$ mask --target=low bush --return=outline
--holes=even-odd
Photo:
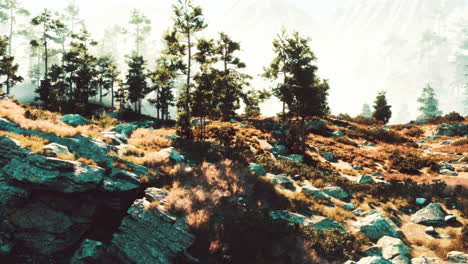
[[[426,158],[421,157],[414,153],[403,153],[399,151],[394,151],[389,158],[391,168],[403,173],[414,174],[420,174],[419,170],[423,168],[428,167],[433,171],[438,171],[438,167],[437,163],[433,160]]]
[[[409,129],[405,132],[405,135],[412,137],[419,137],[423,135],[424,133],[424,132],[421,128],[417,127],[413,127]]]

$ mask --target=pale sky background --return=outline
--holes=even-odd
[[[416,99],[424,86],[429,83],[435,87],[440,95],[442,111],[447,112],[452,110],[463,111],[460,101],[464,88],[454,83],[454,64],[457,54],[464,53],[459,48],[463,40],[468,38],[461,30],[468,27],[468,0],[195,0],[195,4],[202,5],[209,28],[201,35],[215,38],[218,31],[224,31],[241,43],[242,51],[239,55],[248,65],[247,71],[254,76],[253,88],[267,88],[268,84],[258,76],[273,57],[271,42],[283,25],[289,30],[298,30],[302,35],[312,37],[311,46],[318,58],[319,74],[330,81],[331,87],[329,101],[333,113],[359,114],[364,103],[372,104],[378,90],[387,90],[389,101],[393,106],[394,122],[406,122],[418,115]],[[146,42],[148,60],[151,65],[162,47],[161,36],[171,24],[172,11],[171,6],[176,0],[77,0],[81,15],[95,40],[101,40],[105,29],[115,25],[131,28],[128,24],[130,13],[133,8],[140,8],[152,21],[152,35]],[[43,9],[62,10],[69,2],[64,0],[22,0],[23,4],[35,15]],[[420,44],[424,32],[435,32],[447,40],[441,44]],[[274,115],[281,107],[275,99],[261,107],[265,115]],[[121,55],[129,54],[134,47],[131,37],[127,36],[118,48]],[[24,59],[28,56],[26,49],[18,45],[14,55]]]

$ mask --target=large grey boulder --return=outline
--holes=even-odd
[[[115,260],[114,263],[125,263],[144,264],[148,263],[161,264],[172,263],[177,256],[190,256],[186,252],[187,248],[191,246],[196,238],[186,230],[186,225],[184,219],[177,219],[167,213],[156,208],[149,210],[144,209],[151,203],[145,199],[140,199],[135,201],[128,211],[128,215],[123,219],[118,231],[114,235],[106,252]]]
[[[468,254],[462,252],[456,251],[452,251],[448,253],[447,256],[448,261],[454,263],[460,263],[467,264],[468,262]]]
[[[56,157],[60,154],[65,155],[71,155],[70,151],[69,151],[68,147],[55,143],[51,143],[43,147],[42,152],[43,155],[47,157]]]
[[[87,120],[87,119],[82,116],[78,114],[69,114],[61,117],[60,120],[65,123],[72,126],[78,126],[87,125],[91,123]]]
[[[424,257],[425,256],[411,259],[411,264],[439,264],[443,261],[437,258],[432,258]]]
[[[388,236],[398,238],[401,236],[398,227],[389,219],[376,212],[373,212],[364,218],[356,222],[352,225],[355,227],[372,241],[377,241],[384,236]]]
[[[341,200],[347,199],[349,196],[350,195],[341,188],[342,187],[336,186],[327,186],[321,190],[323,191],[323,192],[331,196]]]
[[[407,246],[404,243],[401,239],[387,236],[384,236],[378,240],[377,245],[378,247],[382,248],[382,256],[387,259],[392,259],[398,256],[408,256],[411,251],[411,249]]]
[[[84,264],[101,263],[100,259],[104,250],[104,246],[102,242],[86,238],[81,244],[80,246],[73,256],[70,262],[70,264]]]
[[[430,225],[444,225],[445,223],[445,214],[439,203],[432,203],[421,209],[411,216],[411,222],[419,224]]]
[[[24,159],[12,159],[3,169],[4,174],[12,180],[25,185],[32,189],[40,189],[52,191],[57,191],[67,193],[82,192],[94,189],[100,184],[103,178],[104,169],[94,166],[90,166],[74,161],[67,161],[54,158],[48,158],[38,155],[31,154]]]
[[[286,189],[293,191],[295,191],[296,187],[295,189],[294,183],[290,178],[283,174],[277,175],[269,173],[267,173],[266,177],[272,180],[272,183],[275,185],[279,185]]]
[[[357,264],[392,264],[391,262],[381,257],[373,256],[371,257],[365,257],[358,261]]]

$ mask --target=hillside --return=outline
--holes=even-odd
[[[0,102],[0,191],[0,263],[349,263],[467,263],[468,221],[467,215],[468,201],[468,120],[460,121],[447,117],[404,125],[385,126],[376,124],[365,125],[359,120],[347,118],[308,119],[306,128],[307,134],[305,155],[301,155],[296,143],[288,139],[292,124],[280,124],[277,119],[258,118],[254,119],[242,118],[228,122],[213,121],[208,124],[204,141],[183,140],[177,136],[173,124],[98,108],[81,116],[50,112],[33,105],[23,105],[4,97]]]

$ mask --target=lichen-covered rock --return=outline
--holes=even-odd
[[[105,176],[100,186],[100,188],[106,191],[129,191],[137,189],[141,187],[141,179],[136,173],[128,171],[115,168],[112,168],[110,174]]]
[[[302,185],[301,192],[310,197],[314,197],[317,200],[330,200],[330,196],[317,188],[309,184]]]
[[[367,175],[363,175],[359,178],[358,182],[364,184],[371,183],[373,182],[373,178],[371,176]]]
[[[382,248],[378,246],[375,246],[368,248],[364,250],[363,249],[363,253],[367,256],[373,256],[382,257]]]
[[[175,258],[180,255],[186,255],[187,248],[191,246],[194,241],[195,237],[186,231],[186,225],[183,219],[177,219],[162,211],[157,208],[150,210],[145,209],[150,203],[145,199],[140,199],[135,201],[128,211],[128,215],[123,219],[118,232],[115,233],[106,252],[117,263],[126,263],[145,264],[149,263],[160,264],[172,263]]]
[[[377,243],[377,246],[382,248],[382,256],[387,259],[393,259],[398,256],[407,256],[411,251],[411,249],[407,246],[404,243],[401,239],[387,236],[383,236],[385,237],[380,238]]]
[[[157,153],[161,154],[164,157],[173,161],[178,164],[183,162],[185,161],[185,157],[178,152],[174,147],[170,147],[161,150]]]
[[[441,207],[439,203],[432,203],[416,212],[415,214],[411,216],[411,222],[419,224],[430,225],[441,225],[445,224],[445,214]]]
[[[104,250],[104,246],[102,242],[89,239],[85,239],[81,244],[80,246],[73,256],[70,262],[70,264],[82,264],[101,263],[100,259]]]
[[[372,257],[366,257],[361,259],[356,263],[359,264],[392,264],[391,262],[381,257],[374,256]]]
[[[438,135],[442,136],[443,135],[451,137],[456,136],[463,136],[468,135],[468,124],[462,123],[457,123],[453,124],[442,124],[437,127],[433,133],[433,135]]]
[[[169,192],[167,190],[151,187],[152,188],[147,188],[145,191],[145,199],[149,202],[157,201],[161,204],[165,204],[167,196],[169,195]]]
[[[38,155],[30,154],[24,159],[12,159],[3,169],[4,174],[12,180],[26,185],[32,189],[45,189],[51,191],[57,191],[66,193],[81,192],[88,191],[96,188],[102,182],[104,169],[94,166],[90,166],[74,161],[67,161],[54,158],[48,158]]]
[[[111,144],[114,145],[119,145],[126,144],[127,142],[127,137],[122,134],[115,132],[109,132],[105,131],[107,132],[101,132],[101,135],[111,140]]]
[[[326,187],[322,189],[322,191],[331,196],[341,200],[346,199],[349,197],[349,194],[342,189],[341,187],[337,186],[326,186]]]
[[[448,261],[454,263],[461,263],[465,264],[468,263],[468,254],[462,252],[456,251],[452,251],[448,253],[447,256]]]
[[[389,219],[376,212],[373,212],[364,218],[360,220],[355,222],[354,225],[357,229],[373,241],[376,241],[385,236],[388,236],[398,238],[401,236],[398,227]]]
[[[118,125],[114,128],[112,130],[123,135],[127,137],[127,138],[130,137],[131,133],[138,128],[137,125],[131,124],[122,124]]]
[[[392,264],[410,264],[410,259],[406,256],[399,255],[390,260]]]
[[[266,171],[261,165],[254,163],[250,163],[249,167],[248,165],[249,170],[253,172],[255,175],[256,176],[262,176],[266,175],[267,172]]]
[[[87,119],[82,116],[78,114],[69,114],[61,117],[60,120],[65,123],[72,126],[78,126],[87,125],[91,123],[87,120]]]
[[[285,221],[291,225],[295,224],[299,224],[312,225],[312,222],[309,220],[303,215],[295,213],[290,212],[286,210],[277,210],[269,213],[270,217],[274,220],[280,220]]]
[[[51,143],[43,147],[43,151],[42,154],[47,157],[56,157],[60,154],[67,155],[71,155],[70,151],[69,151],[68,147],[55,143]]]
[[[273,184],[275,185],[279,185],[286,189],[290,190],[295,191],[296,187],[295,189],[294,183],[290,178],[285,175],[281,174],[282,175],[277,175],[269,173],[265,176],[270,179],[271,179]]]
[[[346,232],[346,230],[343,225],[335,221],[331,218],[325,218],[319,221],[311,225],[320,230],[324,230],[337,229],[342,232]]]

